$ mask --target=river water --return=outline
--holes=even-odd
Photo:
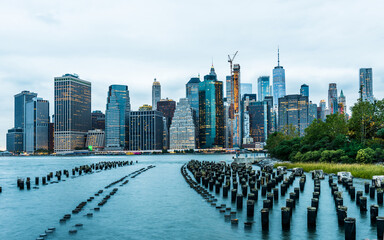
[[[285,206],[285,200],[294,187],[299,187],[299,178],[297,178],[284,197],[279,196],[279,201],[274,203],[273,209],[270,213],[270,226],[267,232],[261,230],[261,218],[262,198],[259,190],[259,199],[255,206],[254,224],[251,229],[245,229],[243,224],[246,219],[246,207],[236,215],[240,223],[237,227],[225,220],[223,214],[209,204],[186,183],[180,172],[182,165],[192,159],[208,161],[231,161],[232,155],[145,155],[141,156],[104,156],[70,157],[0,157],[0,185],[3,189],[0,195],[0,239],[36,239],[50,227],[56,228],[53,234],[49,233],[46,239],[215,239],[344,239],[344,228],[338,225],[334,202],[327,180],[322,180],[316,230],[307,231],[307,209],[310,205],[314,186],[312,179],[308,173],[306,185],[293,212],[290,231],[281,229],[281,207]],[[104,161],[127,161],[139,161],[131,166],[126,166],[73,178],[63,177],[64,181],[44,186],[39,185],[39,189],[21,190],[17,189],[17,178],[31,177],[32,187],[36,176],[45,176],[50,172],[66,169],[70,170],[77,166]],[[369,206],[376,203],[376,199],[371,199],[364,193],[368,201],[368,212],[362,214],[355,202],[350,200],[349,194],[343,191],[344,205],[348,207],[348,217],[356,217],[357,239],[376,239],[376,226],[370,224]],[[128,177],[129,183],[122,186],[117,184],[107,190],[103,187],[133,172],[151,165],[156,166],[133,178]],[[58,222],[66,214],[71,214],[73,209],[80,203],[92,196],[96,199],[86,205],[80,213],[74,215],[65,223]],[[114,187],[119,189],[98,212],[93,210],[97,205]],[[357,191],[364,191],[363,179],[353,179]],[[217,195],[218,204],[225,203],[235,209],[230,200]],[[384,208],[379,206],[379,216],[384,215]],[[68,234],[71,229],[78,229],[77,234]],[[105,190],[100,196],[93,195],[100,190]],[[87,217],[86,213],[93,213],[93,217]],[[74,226],[79,223],[83,224],[82,228]],[[338,190],[345,191],[341,184]]]

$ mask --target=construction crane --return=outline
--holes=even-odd
[[[234,117],[234,96],[233,91],[234,87],[233,70],[233,62],[238,52],[237,50],[236,52],[231,59],[231,57],[232,56],[228,55],[228,61],[230,64],[230,68],[231,86],[231,95],[229,101],[230,106],[229,107],[229,118],[231,119],[230,122],[230,133],[232,136],[234,129],[233,123]],[[228,144],[229,146],[228,147],[232,148],[233,146],[233,141],[231,136],[228,140],[229,144]],[[228,96],[227,97],[228,99]]]
[[[230,71],[231,77],[232,79],[233,71],[233,66],[232,68],[233,61],[235,58],[238,52],[237,50],[236,52],[231,59],[230,55],[228,55],[228,61],[230,64]]]

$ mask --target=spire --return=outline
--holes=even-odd
[[[280,66],[279,53],[279,45],[278,48],[278,68]]]
[[[341,90],[340,97],[341,98],[343,98],[344,97],[343,90]]]

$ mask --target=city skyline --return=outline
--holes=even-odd
[[[163,6],[173,6],[166,9],[167,13],[158,13],[145,8],[147,1],[135,5],[132,16],[119,9],[129,9],[129,3],[118,2],[111,4],[111,10],[105,13],[101,2],[95,2],[93,11],[84,11],[89,3],[79,3],[78,9],[74,12],[70,3],[63,3],[60,12],[56,6],[40,4],[20,6],[14,3],[2,3],[1,11],[4,22],[0,25],[4,44],[1,48],[3,53],[0,59],[0,79],[7,91],[0,97],[4,103],[0,110],[6,114],[0,117],[1,126],[0,135],[4,136],[13,123],[13,96],[24,90],[38,93],[38,96],[50,101],[50,113],[53,113],[53,78],[69,72],[79,74],[81,78],[92,82],[92,110],[105,110],[105,96],[108,86],[114,84],[128,85],[131,95],[132,109],[137,110],[142,104],[151,104],[151,87],[154,77],[162,84],[162,99],[167,97],[176,101],[185,96],[185,85],[191,77],[204,76],[212,60],[219,80],[225,82],[225,76],[229,75],[227,55],[239,50],[235,62],[241,65],[241,75],[242,83],[253,83],[253,93],[256,93],[257,78],[264,75],[272,77],[272,70],[277,62],[277,46],[280,45],[280,61],[285,70],[286,94],[298,94],[301,84],[308,84],[310,88],[310,100],[318,105],[321,99],[327,100],[328,83],[337,83],[338,95],[342,89],[347,100],[348,112],[359,97],[359,68],[373,68],[373,93],[375,98],[382,99],[384,95],[384,65],[380,59],[384,55],[384,51],[379,42],[383,32],[375,19],[380,16],[381,2],[377,1],[370,3],[370,7],[362,11],[357,1],[324,2],[314,4],[298,1],[288,4],[281,2],[260,4],[249,2],[249,11],[244,2],[234,6],[241,13],[234,13],[237,19],[228,24],[228,28],[220,29],[227,13],[231,12],[234,5],[227,2],[206,3],[204,10],[192,5],[172,4],[168,2],[162,3]],[[183,19],[176,23],[171,20],[188,12],[197,12],[204,17],[219,5],[221,10],[205,19],[191,20]],[[239,40],[226,40],[224,36],[228,35],[233,27],[239,25]],[[128,23],[142,13],[152,16],[145,22],[138,22],[136,27]],[[111,17],[105,25],[95,17],[101,13]],[[63,41],[66,32],[76,35],[76,39],[69,41]],[[293,16],[288,13],[299,6],[306,10]],[[217,30],[216,36],[202,36],[213,28]],[[335,14],[336,8],[342,8],[346,14],[341,16]],[[0,149],[5,149],[5,136],[0,141]],[[276,10],[277,20],[272,20],[269,14]],[[84,31],[80,26],[89,23],[92,27]],[[29,33],[30,38],[27,45],[22,37]],[[259,37],[261,31],[269,34],[263,39]],[[109,41],[103,40],[103,34],[110,35]],[[307,24],[297,24],[299,19],[304,19]],[[258,17],[250,11],[257,8]],[[110,26],[116,26],[116,29],[108,30]],[[152,28],[154,23],[160,30]],[[137,33],[127,33],[127,29]],[[149,1],[153,5],[161,4]],[[361,31],[352,31],[358,27]],[[329,20],[322,21],[323,16]],[[306,12],[313,13],[310,17]],[[368,34],[374,30],[375,34]],[[330,21],[333,25],[328,27]]]

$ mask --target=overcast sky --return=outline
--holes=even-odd
[[[14,119],[14,95],[23,90],[31,90],[50,102],[53,115],[53,78],[68,73],[77,73],[81,78],[92,82],[92,110],[105,110],[107,90],[110,84],[125,84],[129,87],[132,107],[135,111],[142,104],[151,104],[151,87],[154,77],[162,84],[162,96],[177,100],[185,95],[185,84],[191,77],[208,75],[212,59],[219,79],[223,81],[229,72],[228,55],[239,51],[235,61],[241,65],[241,82],[252,83],[256,93],[256,79],[262,75],[271,75],[273,67],[277,65],[277,46],[280,46],[280,61],[286,70],[286,80],[287,94],[299,93],[300,84],[307,83],[310,87],[310,100],[317,103],[322,99],[326,99],[329,82],[337,83],[338,90],[343,89],[349,108],[358,98],[358,85],[359,67],[373,67],[374,96],[381,100],[384,96],[384,4],[383,0],[371,1],[340,0],[322,1],[299,0],[263,1],[248,0],[242,1],[212,1],[142,0],[138,1],[126,0],[83,0],[69,1],[47,0],[17,0],[0,2],[0,83],[3,90],[0,96],[0,149],[4,149],[7,129],[12,128]]]

